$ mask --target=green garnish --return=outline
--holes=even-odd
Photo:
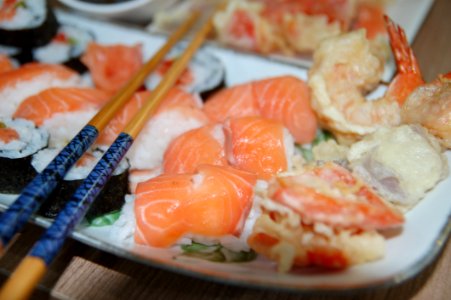
[[[327,131],[319,130],[315,138],[312,143],[313,146],[315,146],[322,142],[332,139],[333,139],[333,137],[331,133]]]
[[[20,1],[16,3],[14,7],[15,9],[20,8],[27,8],[27,6],[25,2],[26,1]]]
[[[251,261],[255,259],[257,255],[253,250],[247,251],[242,251],[236,252],[228,249],[219,244],[211,245],[207,245],[195,242],[191,243],[193,244],[187,245],[182,245],[181,248],[183,251],[182,255],[186,256],[193,257],[215,262],[246,262]]]
[[[67,39],[68,43],[69,44],[73,46],[77,44],[78,43],[76,39],[72,37],[70,37]]]
[[[119,217],[120,215],[120,211],[115,211],[110,213],[88,220],[90,226],[99,227],[112,225]]]
[[[5,123],[1,122],[0,123],[0,128],[7,128],[7,125]]]

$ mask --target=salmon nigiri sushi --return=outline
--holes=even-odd
[[[232,168],[207,165],[201,165],[195,174],[162,175],[138,185],[134,207],[136,219],[135,240],[138,244],[148,245],[156,247],[168,247],[174,245],[178,240],[186,235],[201,235],[205,237],[218,239],[226,235],[239,236],[252,206],[253,188],[256,182],[255,176],[250,173]]]
[[[49,146],[65,145],[97,112],[111,97],[110,93],[105,92],[101,90],[90,88],[82,88],[77,87],[73,88],[51,88],[29,97],[22,102],[14,113],[14,118],[21,118],[29,120],[33,122],[38,126],[42,127],[49,131],[50,135]]]
[[[162,164],[164,152],[172,140],[179,135],[189,130],[203,126],[209,123],[209,119],[200,108],[201,101],[194,96],[177,88],[173,88],[168,94],[148,121],[138,136],[127,154],[132,169],[152,169]],[[108,145],[114,141],[119,133],[124,129],[126,125],[143,106],[145,102],[150,95],[149,91],[137,92],[120,113],[111,122],[100,136],[97,142],[100,145]]]
[[[235,86],[217,93],[207,100],[204,110],[211,119],[219,122],[223,122],[228,118],[232,118],[248,116],[261,116],[281,122],[290,132],[294,137],[296,142],[301,144],[310,142],[315,138],[317,127],[317,122],[316,117],[310,105],[310,96],[308,88],[304,81],[292,76],[281,76],[248,83]]]
[[[255,173],[259,178],[267,180],[280,172],[286,171],[291,168],[291,158],[294,154],[294,141],[292,137],[280,122],[259,117],[244,117],[242,118],[234,118],[227,120],[224,126],[226,137],[226,152],[227,158],[230,164],[240,169]]]
[[[0,74],[0,117],[11,117],[23,100],[30,96],[52,87],[59,87],[80,86],[81,82],[80,76],[75,72],[63,66],[50,64],[30,63],[32,64],[27,64],[17,69]]]
[[[199,165],[203,164],[220,165],[228,165],[225,156],[224,144],[225,140],[223,129],[221,124],[212,124],[188,131],[174,139],[170,144],[164,154],[163,171],[166,174],[191,173],[195,171]]]

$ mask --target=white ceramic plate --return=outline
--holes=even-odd
[[[448,194],[451,189],[451,176],[443,181],[432,191],[411,211],[406,216],[406,221],[401,233],[387,239],[386,255],[383,259],[337,272],[317,271],[313,272],[309,269],[286,274],[276,273],[275,264],[262,258],[248,263],[230,263],[224,264],[180,257],[175,249],[159,249],[120,243],[112,233],[111,226],[101,228],[81,227],[72,235],[75,239],[99,249],[136,261],[192,276],[239,285],[269,287],[281,289],[293,289],[299,291],[348,291],[352,289],[362,289],[378,286],[386,286],[396,284],[415,275],[432,261],[446,241],[451,228],[449,220],[451,209],[451,199]],[[298,67],[273,61],[260,57],[240,53],[225,49],[209,49],[225,64],[226,80],[227,85],[283,74],[290,74],[306,79],[306,70]],[[122,43],[131,44],[142,43],[146,56],[150,56],[164,41],[162,37],[152,36],[145,32],[87,19],[65,13],[59,12],[57,16],[66,22],[91,29],[101,43],[107,44]],[[3,206],[7,206],[15,197],[0,197]],[[37,217],[34,221],[43,226],[48,226],[48,220]],[[447,155],[451,161],[451,151]]]

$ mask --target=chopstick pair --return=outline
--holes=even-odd
[[[212,28],[212,17],[210,17],[194,37],[186,49],[169,70],[141,109],[119,135],[88,176],[76,191],[45,233],[35,244],[29,253],[22,261],[0,291],[0,299],[25,299],[29,297],[36,285],[45,273],[47,267],[56,255],[65,239],[82,219],[90,206],[130,147],[150,116],[180,75],[195,52],[201,45]],[[32,181],[29,188],[19,198],[19,205],[15,205],[14,209],[6,214],[15,216],[0,219],[11,222],[12,217],[15,224],[13,229],[2,235],[3,246],[10,239],[17,230],[37,208],[54,187],[58,178],[62,178],[71,165],[82,155],[97,136],[99,131],[105,127],[108,122],[127,100],[113,102],[107,112],[93,118],[88,124],[68,146],[48,166],[50,170],[39,178]],[[194,14],[176,32],[162,49],[170,48],[194,22],[198,15]],[[141,85],[148,71],[143,71],[138,74],[136,81],[132,81],[129,85],[134,87],[133,91]],[[123,91],[132,93],[128,87]],[[149,61],[146,70],[151,69]],[[46,185],[41,189],[39,185]],[[51,172],[51,176],[46,174]],[[3,239],[4,235],[7,239]]]
[[[33,179],[24,189],[16,200],[0,217],[0,254],[2,254],[4,249],[15,235],[24,225],[30,217],[50,194],[75,162],[76,162],[96,139],[100,131],[104,129],[108,123],[126,103],[137,89],[141,86],[150,72],[154,70],[163,59],[172,47],[183,37],[194,24],[199,16],[198,11],[190,16],[168,39],[167,41],[158,51],[116,95],[108,102],[67,145],[61,151],[44,170]]]

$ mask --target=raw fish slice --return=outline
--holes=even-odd
[[[123,87],[139,69],[142,65],[142,52],[141,45],[130,46],[122,45],[102,45],[95,43],[90,43],[84,55],[82,56],[81,61],[87,66],[91,73],[93,81],[98,88],[114,92]]]
[[[28,97],[35,94],[52,87],[61,87],[80,86],[81,82],[80,78],[78,74],[63,66],[51,64],[47,64],[31,63],[32,64],[27,64],[17,69],[0,74],[0,117],[11,117],[21,102]]]
[[[98,109],[106,103],[110,99],[111,95],[110,93],[100,90],[91,88],[78,88],[51,88],[29,97],[20,104],[13,116],[15,118],[23,118],[33,121],[37,126],[41,126],[45,120],[52,118],[56,113],[68,113],[76,111],[81,111],[94,109]]]
[[[235,86],[224,90],[216,94],[206,101],[204,109],[206,113],[213,121],[222,122],[228,118],[232,118],[250,116],[261,116],[282,122],[288,129],[298,143],[308,143],[312,141],[315,136],[317,128],[317,122],[316,117],[310,105],[310,94],[307,86],[303,81],[292,76],[281,76]]]
[[[184,208],[185,220],[190,226],[190,233],[211,237],[218,237],[223,235],[230,234],[238,236],[242,231],[244,224],[252,205],[253,195],[253,189],[256,182],[256,176],[251,173],[226,166],[221,166],[203,165],[198,167],[198,173],[193,178],[192,195],[189,202],[185,204]]]
[[[317,127],[317,121],[313,111],[310,105],[310,95],[308,87],[305,82],[292,76],[282,76],[254,82],[254,93],[262,116],[264,117],[282,122],[294,137],[295,141],[302,144],[311,142],[315,138]]]
[[[111,120],[106,128],[101,133],[96,143],[102,145],[110,145],[116,138],[126,125],[143,106],[146,100],[150,97],[151,93],[150,91],[142,91],[134,94],[133,96],[121,111]],[[194,96],[177,88],[172,88],[157,109],[157,114],[173,106],[200,107],[200,100]]]
[[[284,132],[286,130],[280,122],[258,117],[245,117],[231,119],[226,122],[224,126],[226,137],[226,154],[230,164],[240,169],[255,173],[260,178],[265,179],[269,179],[274,175],[280,172],[288,170],[289,165],[289,158],[293,151],[293,146],[289,146],[290,142],[294,146],[294,141],[289,139],[289,134]]]
[[[246,83],[222,90],[208,99],[204,106],[205,113],[215,122],[224,122],[228,117],[256,116],[260,115],[258,104],[255,100],[252,83]]]
[[[164,155],[163,169],[165,174],[192,173],[196,170],[198,166],[202,164],[221,165],[226,165],[227,163],[225,156],[224,145],[224,135],[222,125],[216,124],[218,125],[209,125],[188,131],[174,139],[170,144]]]
[[[135,241],[140,244],[144,244],[157,247],[169,247],[186,234],[199,234],[211,237],[218,237],[229,234],[239,234],[252,204],[253,188],[256,180],[252,174],[229,167],[221,167],[202,165],[196,174],[161,175],[138,185],[135,203],[136,229],[135,234]]]

